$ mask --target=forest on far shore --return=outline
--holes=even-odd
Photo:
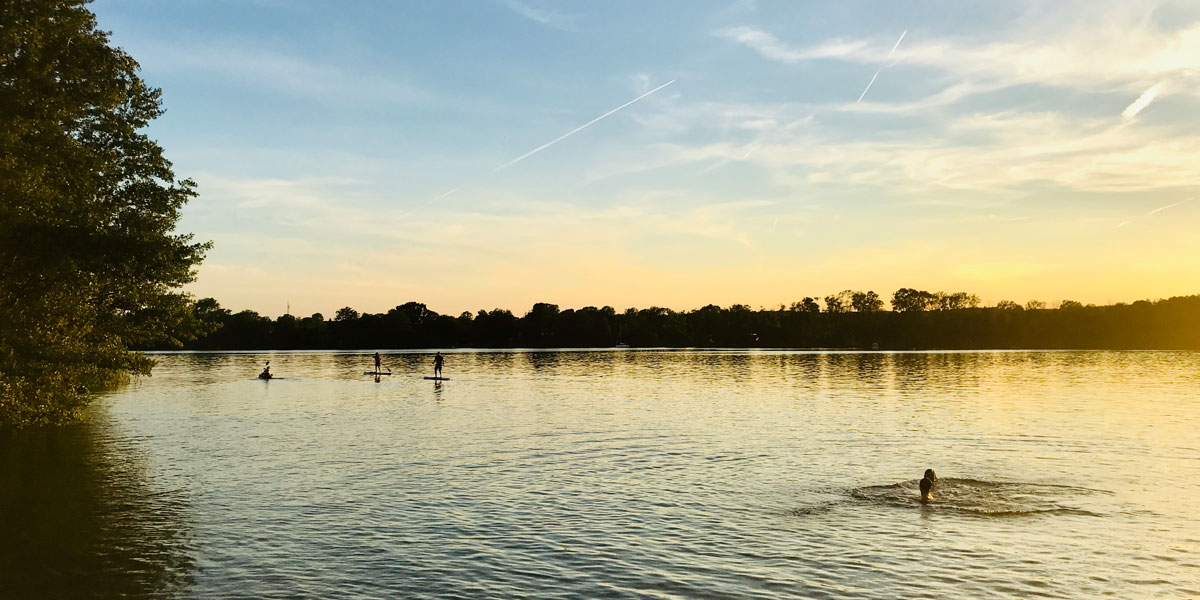
[[[381,314],[361,313],[347,306],[328,319],[320,313],[305,317],[284,315],[273,320],[249,310],[233,313],[209,297],[195,302],[194,311],[205,333],[183,346],[190,350],[480,348],[611,347],[621,343],[634,347],[736,347],[934,349],[1200,349],[1200,295],[1099,306],[1064,300],[1054,309],[1034,300],[1023,305],[1008,301],[982,308],[976,296],[960,292],[951,294],[903,288],[893,294],[889,311],[875,292],[847,291],[818,300],[809,296],[788,306],[753,309],[746,305],[708,306],[684,312],[655,307],[618,312],[609,306],[561,310],[556,304],[537,303],[522,317],[502,308],[444,316],[417,302],[407,302]],[[159,346],[142,349],[173,349]]]

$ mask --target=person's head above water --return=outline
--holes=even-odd
[[[924,503],[932,499],[932,490],[938,478],[932,469],[927,469],[924,474],[923,478],[920,482],[919,486],[921,494],[921,502]]]

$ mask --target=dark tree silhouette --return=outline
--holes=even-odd
[[[1200,349],[1200,295],[1109,306],[1086,306],[1071,302],[1058,309],[1025,309],[1013,302],[1002,301],[994,308],[981,308],[970,293],[936,294],[903,288],[896,295],[941,301],[936,309],[880,310],[878,297],[869,292],[849,292],[846,297],[859,298],[859,306],[849,304],[843,312],[820,312],[813,298],[772,309],[755,310],[745,305],[721,306],[711,305],[683,313],[664,308],[629,309],[619,315],[610,307],[559,310],[557,304],[537,303],[520,319],[502,308],[454,317],[441,315],[418,303],[408,303],[383,314],[362,314],[350,320],[351,308],[337,311],[346,318],[328,322],[316,315],[299,320],[287,314],[273,321],[248,310],[233,314],[209,298],[195,302],[196,315],[216,330],[187,346],[196,349],[255,349],[507,347],[612,347],[619,339],[633,347],[816,347],[892,349],[1045,348]]]

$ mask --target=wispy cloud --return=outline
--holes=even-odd
[[[135,44],[134,50],[138,56],[145,56],[143,66],[148,69],[175,73],[180,72],[227,81],[277,94],[281,93],[332,102],[358,103],[367,100],[377,103],[398,102],[407,103],[432,101],[436,95],[412,81],[371,73],[358,73],[346,65],[314,61],[249,42],[234,40],[196,40],[182,39],[168,43],[155,41]]]
[[[1081,25],[1056,31],[1041,38],[1028,36],[1027,32],[1011,32],[1010,36],[981,41],[959,38],[930,38],[897,51],[897,60],[915,66],[939,69],[950,80],[993,86],[1036,84],[1058,87],[1144,89],[1146,77],[1196,79],[1196,60],[1200,55],[1200,22],[1174,31],[1163,31],[1144,26],[1129,26],[1129,16],[1122,13],[1112,17],[1112,23]],[[879,63],[888,57],[879,48],[864,41],[838,39],[809,46],[794,46],[765,31],[746,27],[719,30],[716,35],[749,47],[768,59],[789,64],[820,59],[834,59],[863,64]]]
[[[989,220],[1004,222],[1014,222],[1027,221],[1031,219],[1031,218],[1027,216],[1011,217],[1004,217],[994,214],[989,214],[988,216]]]
[[[766,58],[785,63],[796,63],[809,60],[827,58],[843,58],[857,56],[868,44],[864,41],[834,41],[810,48],[795,48],[781,41],[770,33],[748,27],[743,26],[722,29],[717,32],[717,36],[740,43],[754,50]]]
[[[1127,120],[1132,119],[1152,102],[1154,101],[1162,87],[1162,82],[1155,84],[1146,90],[1134,101],[1127,106],[1122,113],[1122,117]]]
[[[1087,118],[1055,112],[1029,113],[1007,111],[943,117],[918,136],[870,135],[851,140],[818,120],[811,126],[756,140],[723,140],[697,144],[681,142],[656,144],[653,154],[626,159],[618,169],[608,168],[604,178],[686,164],[705,165],[715,161],[746,161],[766,171],[777,185],[798,189],[809,189],[808,173],[827,173],[828,179],[842,185],[919,189],[1000,190],[1029,185],[1049,184],[1082,191],[1138,191],[1196,186],[1194,170],[1189,167],[1200,152],[1200,135],[1177,135],[1165,138],[1155,128],[1131,128],[1104,118]],[[701,128],[732,108],[724,105],[707,117],[700,111],[688,113],[690,122]],[[761,112],[772,115],[779,107],[764,106]]]
[[[518,0],[498,0],[499,3],[525,18],[547,26],[559,29],[568,30],[572,28],[573,20],[569,17],[552,9],[537,8],[524,3]]]

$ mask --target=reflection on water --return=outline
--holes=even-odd
[[[996,352],[892,353],[661,350],[657,351],[447,352],[446,381],[430,381],[432,352],[385,353],[391,377],[363,376],[374,365],[369,353],[228,353],[163,355],[155,374],[99,401],[90,424],[57,432],[24,433],[0,439],[0,508],[4,517],[0,549],[0,597],[311,597],[562,598],[1200,597],[1200,403],[1200,354],[1143,352]],[[933,503],[920,505],[915,479],[928,467],[942,477]],[[280,380],[254,379],[267,359]]]
[[[59,598],[154,597],[177,594],[190,584],[194,567],[188,542],[187,505],[181,494],[153,491],[145,486],[142,459],[135,441],[109,436],[110,424],[87,422],[66,428],[0,432],[0,572],[0,598]]]

